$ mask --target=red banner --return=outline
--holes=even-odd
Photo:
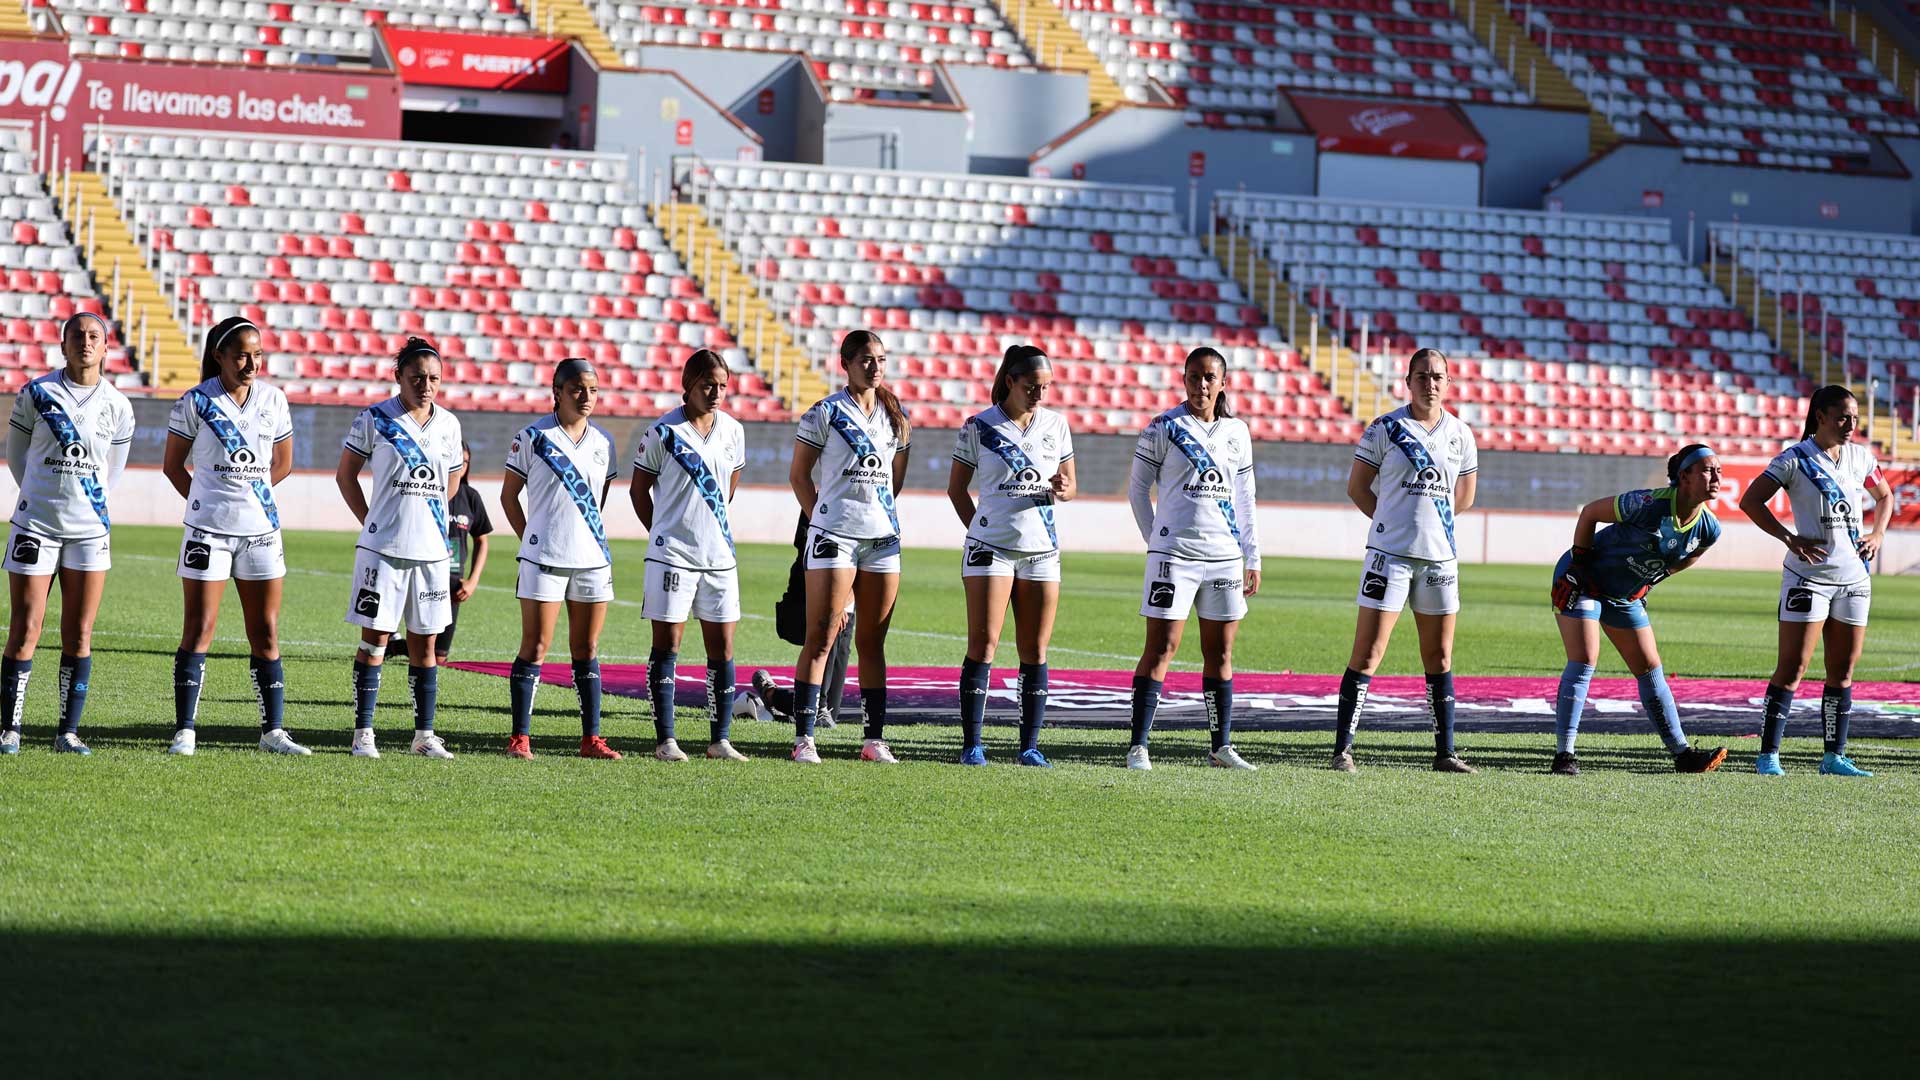
[[[383,27],[386,42],[402,80],[407,83],[505,91],[564,93],[568,90],[570,41],[541,37],[461,33],[391,27]]]
[[[386,72],[358,72],[351,75],[178,62],[69,58],[65,44],[56,40],[0,40],[0,119],[46,120],[50,135],[60,137],[62,159],[75,164],[84,124],[96,124],[356,138],[393,139],[401,136],[399,82]]]
[[[1712,505],[1713,511],[1724,521],[1747,521],[1738,506],[1740,498],[1767,466],[1768,459],[1722,457],[1723,475],[1722,486]],[[1893,492],[1894,515],[1888,525],[1895,528],[1920,527],[1920,470],[1883,467],[1879,472]],[[1767,504],[1778,520],[1792,525],[1791,508],[1785,493],[1777,491]],[[1864,519],[1870,524],[1876,520],[1877,508],[1868,508]]]
[[[1304,123],[1316,136],[1319,150],[1329,152],[1481,162],[1486,158],[1486,144],[1465,116],[1450,106],[1396,102],[1382,102],[1291,94],[1289,98]]]

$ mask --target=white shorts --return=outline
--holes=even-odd
[[[1807,581],[1791,573],[1783,574],[1778,611],[1779,622],[1819,623],[1830,618],[1849,625],[1862,626],[1867,625],[1871,598],[1871,578],[1844,585],[1826,584]]]
[[[847,539],[810,527],[807,540],[806,569],[810,571],[820,569],[855,569],[869,573],[898,574],[901,568],[899,535],[870,539]]]
[[[520,560],[516,593],[519,599],[543,602],[568,601],[590,603],[604,603],[614,600],[612,569],[610,565],[593,568],[563,568],[547,566],[526,560]]]
[[[268,580],[284,578],[286,574],[282,537],[278,531],[252,536],[229,536],[188,528],[184,533],[176,574],[182,578],[207,581],[246,580]]]
[[[1196,561],[1160,554],[1148,554],[1140,613],[1144,617],[1183,622],[1196,607],[1201,618],[1221,622],[1241,620],[1246,614],[1244,561],[1239,558],[1215,561]]]
[[[353,592],[346,622],[380,632],[393,633],[401,628],[403,620],[408,633],[421,636],[439,633],[451,623],[453,607],[449,590],[450,558],[431,561],[397,559],[363,548],[357,548],[353,578]]]
[[[1356,600],[1359,606],[1383,611],[1400,612],[1411,595],[1413,609],[1418,615],[1453,615],[1459,611],[1458,561],[1431,561],[1406,558],[1369,549],[1363,562],[1363,573]]]
[[[78,540],[66,540],[41,536],[15,526],[10,529],[3,567],[7,572],[33,576],[50,576],[60,569],[103,572],[110,569],[110,536]]]
[[[733,623],[741,620],[737,567],[718,570],[694,570],[678,568],[659,561],[646,560],[642,619],[678,624],[685,623],[690,615],[701,622]]]
[[[1061,560],[1059,550],[1037,553],[1006,552],[987,544],[968,538],[963,549],[962,577],[1011,577],[1019,580],[1057,582],[1061,580]]]

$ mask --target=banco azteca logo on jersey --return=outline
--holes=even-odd
[[[82,442],[75,442],[60,447],[56,453],[45,457],[42,463],[57,474],[70,475],[87,474],[97,471],[98,465],[92,454],[89,444]]]
[[[438,472],[431,463],[422,462],[407,468],[398,474],[393,482],[393,488],[407,494],[438,497],[443,491]]]
[[[1028,495],[1037,493],[1046,487],[1038,469],[1028,466],[1011,473],[997,488],[1003,493],[1018,495]]]
[[[1230,497],[1231,493],[1228,486],[1225,473],[1217,466],[1209,465],[1197,472],[1192,480],[1183,486],[1183,492],[1195,498],[1217,499]]]
[[[1854,510],[1850,500],[1843,498],[1835,501],[1826,508],[1826,512],[1821,515],[1821,524],[1828,527],[1837,526],[1843,527],[1851,522],[1854,518]]]
[[[891,479],[881,456],[877,453],[870,452],[856,456],[842,473],[842,477],[853,482],[878,485],[889,483]]]
[[[1627,557],[1626,562],[1629,568],[1637,575],[1644,580],[1657,580],[1664,575],[1668,563],[1662,558],[1649,558],[1635,555]]]

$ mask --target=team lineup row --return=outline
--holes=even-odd
[[[413,337],[394,359],[395,396],[355,416],[335,472],[342,500],[361,523],[346,621],[359,627],[352,754],[378,757],[373,722],[390,637],[404,630],[417,755],[452,758],[434,729],[438,666],[484,555],[465,561],[476,507],[458,417],[437,405],[441,360],[430,342]],[[292,422],[284,395],[265,382],[261,328],[235,317],[208,332],[200,384],[178,399],[170,418],[163,473],[187,503],[178,572],[184,586],[183,631],[174,666],[176,728],[168,752],[191,755],[206,655],[229,577],[242,601],[264,751],[308,754],[286,731],[278,623],[285,564],[273,487],[292,471]],[[1251,434],[1230,410],[1225,357],[1203,346],[1183,363],[1184,402],[1149,422],[1135,448],[1127,495],[1147,553],[1140,608],[1146,637],[1134,679],[1128,769],[1152,769],[1148,743],[1166,674],[1191,614],[1198,614],[1212,766],[1253,770],[1233,745],[1233,639],[1261,580]],[[798,662],[784,709],[795,725],[793,761],[819,763],[814,733],[830,668],[857,653],[865,761],[889,763],[885,644],[900,579],[901,524],[895,503],[911,449],[910,423],[886,382],[882,339],[855,330],[838,350],[847,386],[807,409],[799,421],[789,478],[802,514]],[[57,752],[89,753],[78,733],[91,676],[91,629],[111,560],[107,493],[124,472],[134,419],[126,397],[99,377],[109,331],[100,318],[82,313],[61,328],[64,368],[33,380],[15,397],[7,460],[20,491],[5,554],[12,608],[0,682],[0,752],[18,752],[25,694],[53,577],[63,589]],[[1077,494],[1071,431],[1046,404],[1052,365],[1040,348],[1016,345],[1002,359],[988,407],[959,431],[947,493],[967,532],[961,559],[969,629],[959,684],[962,765],[984,765],[983,720],[992,664],[1010,606],[1019,661],[1020,764],[1042,767],[1049,643],[1062,582],[1055,510]],[[1455,747],[1451,652],[1460,598],[1453,522],[1473,504],[1479,462],[1472,430],[1446,408],[1448,359],[1422,348],[1407,361],[1408,404],[1374,420],[1356,447],[1347,494],[1370,522],[1352,654],[1341,682],[1331,767],[1354,772],[1353,740],[1371,680],[1402,609],[1414,608],[1439,773],[1473,773]],[[1810,397],[1804,438],[1777,457],[1741,500],[1741,510],[1784,545],[1779,662],[1766,690],[1757,772],[1778,775],[1786,715],[1816,644],[1825,643],[1822,774],[1869,776],[1846,757],[1852,671],[1864,641],[1871,590],[1869,567],[1887,526],[1884,513],[1864,536],[1863,504],[1890,495],[1869,448],[1853,441],[1859,409],[1846,387],[1826,386]],[[711,759],[743,760],[727,738],[736,694],[732,637],[741,609],[729,508],[745,461],[744,429],[724,411],[729,373],[720,355],[701,349],[682,368],[683,403],[646,429],[633,459],[629,500],[648,535],[642,615],[652,626],[648,681],[661,761],[686,761],[675,734],[675,671],[687,619],[699,621],[706,657]],[[601,735],[598,640],[613,593],[612,557],[602,516],[620,466],[610,437],[592,422],[598,380],[588,360],[567,359],[553,371],[554,411],[515,434],[506,459],[500,507],[520,541],[517,588],[523,633],[511,670],[509,755],[530,759],[533,697],[564,606],[585,758],[618,759]],[[1668,459],[1669,486],[1601,498],[1583,507],[1549,592],[1567,657],[1556,705],[1554,774],[1578,774],[1574,743],[1603,634],[1636,677],[1647,716],[1683,773],[1717,769],[1727,752],[1690,747],[1668,688],[1643,599],[1657,583],[1698,563],[1721,534],[1709,504],[1720,489],[1721,466],[1711,447],[1693,443]],[[1788,494],[1795,527],[1784,526],[1765,505],[1778,490]]]

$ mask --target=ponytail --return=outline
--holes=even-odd
[[[1229,369],[1225,357],[1215,349],[1203,346],[1195,349],[1186,356],[1183,368],[1190,367],[1197,362],[1204,363],[1210,360],[1218,362],[1221,368],[1223,379]],[[1223,388],[1215,400],[1215,416],[1221,418],[1231,418],[1233,414],[1228,395]]]
[[[910,426],[907,415],[902,407],[896,394],[884,385],[876,385],[874,389],[878,400],[888,413],[889,420],[896,442],[905,443],[908,439]],[[869,330],[854,330],[845,335],[839,347],[839,355],[844,368],[852,363],[853,359],[869,346],[880,342],[878,335]]]
[[[1818,389],[1810,397],[1803,428],[1802,439],[1812,438],[1817,429],[1820,413],[1847,400],[1857,400],[1849,388],[1840,384],[1829,384]]]
[[[200,367],[200,379],[204,381],[219,376],[217,352],[233,335],[244,329],[252,329],[257,333],[259,329],[252,321],[237,315],[223,320],[211,329],[204,340],[202,361]]]

